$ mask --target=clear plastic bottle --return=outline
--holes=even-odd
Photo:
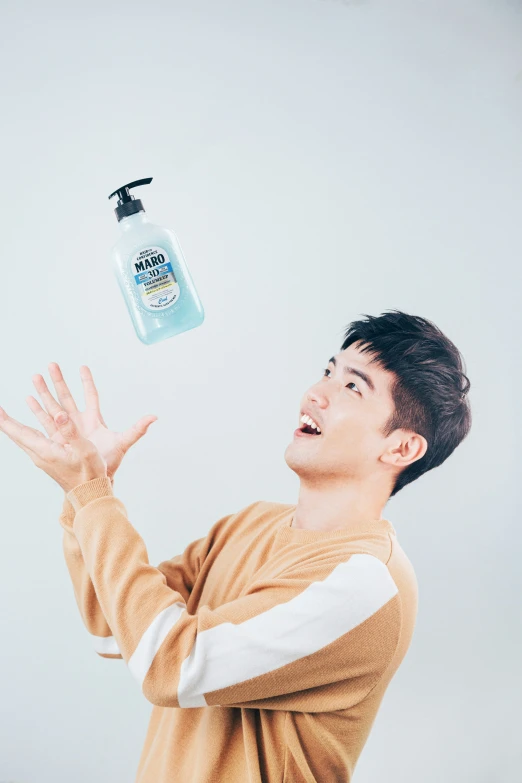
[[[121,236],[111,249],[113,270],[138,337],[143,343],[150,345],[196,327],[203,322],[205,314],[175,233],[170,229],[156,225],[148,220],[141,200],[129,194],[129,188],[151,183],[152,177],[128,183],[115,191],[108,198],[118,195],[119,200],[115,211],[121,231]]]

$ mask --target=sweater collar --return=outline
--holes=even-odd
[[[385,518],[353,521],[345,527],[333,530],[318,530],[302,528],[297,528],[292,526],[296,505],[289,505],[279,518],[277,525],[277,532],[284,541],[309,542],[333,538],[360,538],[369,535],[389,534],[396,535],[396,532],[391,522]]]

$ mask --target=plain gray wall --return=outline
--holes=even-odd
[[[446,463],[402,490],[385,508],[419,580],[419,615],[411,648],[390,686],[354,775],[356,783],[510,782],[522,777],[520,725],[522,639],[519,505],[521,356],[522,4],[495,0],[437,2],[305,0],[132,2],[2,4],[1,101],[2,382],[0,403],[15,419],[40,427],[25,400],[39,371],[51,385],[47,364],[57,360],[83,408],[79,365],[91,366],[108,426],[122,430],[148,412],[160,418],[124,460],[114,487],[147,545],[151,564],[177,554],[221,517],[258,499],[296,502],[299,482],[282,457],[295,429],[301,395],[319,376],[351,319],[396,308],[433,319],[462,351],[471,382],[472,432]],[[33,783],[133,781],[151,708],[124,664],[96,656],[78,613],[62,553],[61,489],[3,434],[0,438],[3,544],[0,551],[1,626],[0,780]],[[110,249],[120,233],[108,194],[125,182],[153,175],[140,194],[150,219],[175,230],[207,313],[204,325],[152,347],[136,338],[110,265]]]

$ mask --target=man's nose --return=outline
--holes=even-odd
[[[306,396],[308,402],[321,408],[327,407],[328,403],[328,399],[324,391],[320,391],[314,386],[309,389]]]

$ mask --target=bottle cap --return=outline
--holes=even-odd
[[[130,188],[146,184],[150,184],[153,177],[137,180],[122,186],[113,192],[108,198],[118,195],[117,207],[114,209],[118,222],[128,216],[140,211],[145,211],[141,200],[136,198],[128,192]]]

